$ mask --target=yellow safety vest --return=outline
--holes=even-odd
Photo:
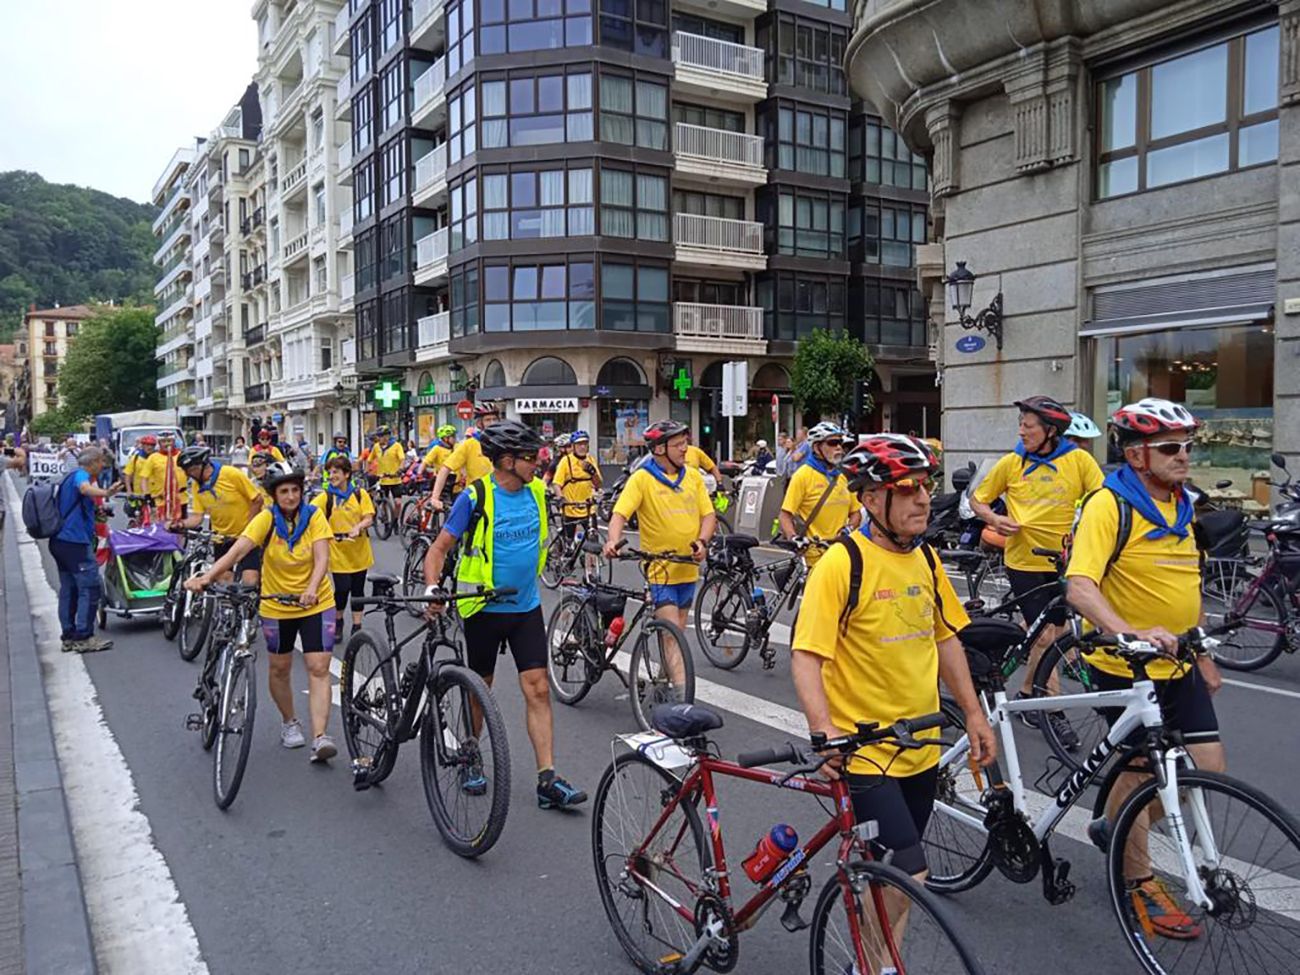
[[[471,528],[464,540],[457,571],[457,582],[470,589],[480,586],[494,588],[492,570],[494,539],[493,519],[495,492],[489,476],[473,482],[469,487],[474,496],[474,513],[471,517]],[[540,523],[540,537],[538,571],[539,576],[545,563],[548,534],[547,501],[545,484],[537,476],[527,484],[538,507]],[[461,600],[458,607],[461,617],[467,618],[479,612],[487,602],[482,599]]]

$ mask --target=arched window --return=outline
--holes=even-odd
[[[722,377],[723,361],[719,360],[712,363],[703,370],[697,383],[699,387],[718,388],[722,387]]]
[[[547,356],[533,361],[527,368],[524,373],[521,385],[528,386],[555,385],[577,385],[576,376],[572,368],[566,363],[560,359]]]
[[[609,360],[601,367],[597,379],[597,385],[608,386],[617,386],[644,385],[646,380],[641,368],[633,361],[627,358],[617,357]]]
[[[489,362],[485,369],[483,374],[482,385],[487,388],[496,388],[506,386],[506,379],[504,369],[500,361],[494,359]]]
[[[751,389],[783,391],[791,389],[791,380],[788,372],[782,365],[775,363],[768,363],[759,368],[750,383]]]
[[[426,371],[420,374],[417,386],[415,390],[415,395],[430,395],[430,389],[433,385],[433,379],[430,372]]]

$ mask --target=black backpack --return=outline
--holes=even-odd
[[[851,567],[848,597],[839,617],[839,624],[841,635],[846,631],[849,619],[859,603],[864,571],[864,562],[861,551],[851,537],[841,535],[836,538],[832,545],[843,545],[848,553]],[[938,587],[938,562],[932,547],[927,543],[922,543],[920,547],[931,573],[933,588],[933,604],[941,620],[948,629],[954,633],[958,633],[958,628],[953,626],[944,613],[942,602]]]
[[[48,539],[54,537],[61,530],[66,519],[71,513],[72,508],[64,512],[59,503],[59,498],[63,485],[72,474],[68,474],[57,482],[51,481],[32,483],[25,492],[22,503],[22,518],[28,534],[34,539]]]

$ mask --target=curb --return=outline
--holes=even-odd
[[[11,530],[3,533],[4,593],[3,604],[8,645],[13,721],[13,745],[18,814],[18,852],[21,871],[22,919],[26,971],[34,973],[93,973],[97,970],[85,900],[60,767],[57,760],[44,683],[37,654],[29,597],[22,570],[18,541]],[[27,539],[20,544],[37,544]]]

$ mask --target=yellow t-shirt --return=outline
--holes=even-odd
[[[263,447],[260,444],[253,447],[250,455],[260,453],[268,455],[272,462],[282,463],[285,462],[285,457],[278,447],[273,444]]]
[[[807,525],[805,535],[821,539],[833,539],[846,525],[851,514],[857,506],[849,491],[846,477],[837,473],[830,495],[811,524]],[[802,464],[791,478],[780,509],[806,520],[818,504],[827,486],[827,477],[808,464]],[[807,549],[806,560],[810,566],[820,558],[821,550],[815,547]]]
[[[713,474],[716,470],[716,465],[711,457],[698,446],[692,444],[687,447],[685,458],[685,466]]]
[[[1023,459],[1013,452],[1003,455],[975,490],[974,499],[988,505],[1000,497],[1005,497],[1009,517],[1022,527],[1006,539],[1005,562],[1008,567],[1020,570],[1050,572],[1054,567],[1048,559],[1031,553],[1034,547],[1059,550],[1073,523],[1077,503],[1085,494],[1102,486],[1103,475],[1095,459],[1086,450],[1076,449],[1053,460],[1057,472],[1043,464],[1027,477],[1023,473],[1032,461]]]
[[[464,474],[466,483],[475,481],[492,473],[492,464],[483,454],[478,440],[473,437],[468,437],[458,443],[444,463],[451,471]]]
[[[823,658],[822,678],[833,722],[840,731],[851,732],[857,722],[878,722],[882,725],[939,711],[938,658],[937,643],[954,635],[943,619],[959,630],[970,622],[941,565],[932,572],[921,549],[903,553],[889,552],[855,531],[850,540],[863,555],[863,583],[858,602],[842,635],[839,618],[848,600],[851,565],[849,553],[839,544],[830,548],[809,574],[792,639],[792,648]],[[878,775],[881,770],[864,759],[876,762],[889,776],[906,777],[935,766],[941,757],[936,747],[899,751],[896,747],[883,744],[861,748],[850,763],[851,772]],[[943,616],[933,610],[936,578]],[[939,737],[937,729],[916,737]]]
[[[242,536],[263,547],[261,578],[261,593],[301,593],[306,590],[314,568],[313,545],[318,540],[332,541],[332,532],[322,509],[316,509],[306,529],[290,551],[286,542],[273,529],[272,513],[268,510],[260,512],[243,531]],[[331,575],[326,571],[319,586],[317,603],[310,607],[292,607],[268,599],[260,603],[260,615],[277,619],[306,617],[323,612],[335,604]]]
[[[375,508],[369,493],[363,489],[355,489],[346,502],[341,504],[335,499],[334,504],[327,506],[328,495],[324,493],[316,495],[311,502],[313,506],[323,513],[329,508],[328,523],[333,533],[347,533],[365,517],[375,515]],[[331,540],[330,553],[331,573],[354,573],[369,569],[375,564],[369,533],[363,532],[356,538],[343,541]]]
[[[575,504],[565,504],[563,513],[566,517],[581,518],[589,514],[589,509],[584,502],[589,502],[595,493],[594,476],[586,472],[583,466],[584,461],[596,469],[596,460],[590,456],[583,458],[578,458],[571,454],[561,458],[551,482],[559,488],[564,499]]]
[[[1074,536],[1066,577],[1081,576],[1096,582],[1112,607],[1133,630],[1162,626],[1177,635],[1199,624],[1201,613],[1200,572],[1199,554],[1191,529],[1184,540],[1170,534],[1154,540],[1145,536],[1156,527],[1134,509],[1128,542],[1112,566],[1106,568],[1114,549],[1119,523],[1117,498],[1110,490],[1102,490],[1085,503]],[[1098,669],[1117,676],[1130,676],[1128,663],[1101,651],[1088,655],[1087,660]],[[1163,680],[1183,673],[1173,661],[1160,660],[1147,665],[1148,675],[1154,680]],[[1155,502],[1170,526],[1176,521],[1176,501]]]
[[[173,468],[174,488],[178,495],[186,481],[186,477],[176,460],[177,454],[167,455],[157,450],[143,461],[137,476],[143,476],[146,480],[148,493],[152,495],[157,506],[165,500],[167,467],[169,460]]]
[[[398,441],[392,441],[387,448],[380,449],[376,448],[372,454],[376,472],[379,476],[381,485],[396,485],[402,483],[399,473],[406,458],[406,451]]]
[[[141,484],[137,486],[146,490],[137,490],[136,477],[144,478],[144,467],[148,458],[133,452],[130,456],[124,468],[124,473],[128,491],[132,493],[148,493],[146,484]]]
[[[691,555],[690,543],[699,537],[702,518],[713,511],[700,471],[687,467],[678,490],[665,485],[644,468],[635,470],[620,493],[614,510],[629,520],[634,513],[638,518],[642,549],[651,552],[669,552],[682,555]],[[681,563],[656,563],[650,568],[649,581],[653,584],[670,584],[694,582],[699,578],[698,565]]]
[[[213,530],[230,538],[240,535],[253,517],[252,510],[253,502],[263,501],[263,496],[257,485],[242,471],[230,465],[223,465],[218,473],[216,482],[212,491],[200,491],[200,485],[192,479],[189,483],[189,509],[191,514],[207,513],[210,517]]]
[[[423,460],[423,464],[432,472],[436,473],[437,469],[443,465],[451,454],[452,450],[440,442],[433,445],[425,454]]]

